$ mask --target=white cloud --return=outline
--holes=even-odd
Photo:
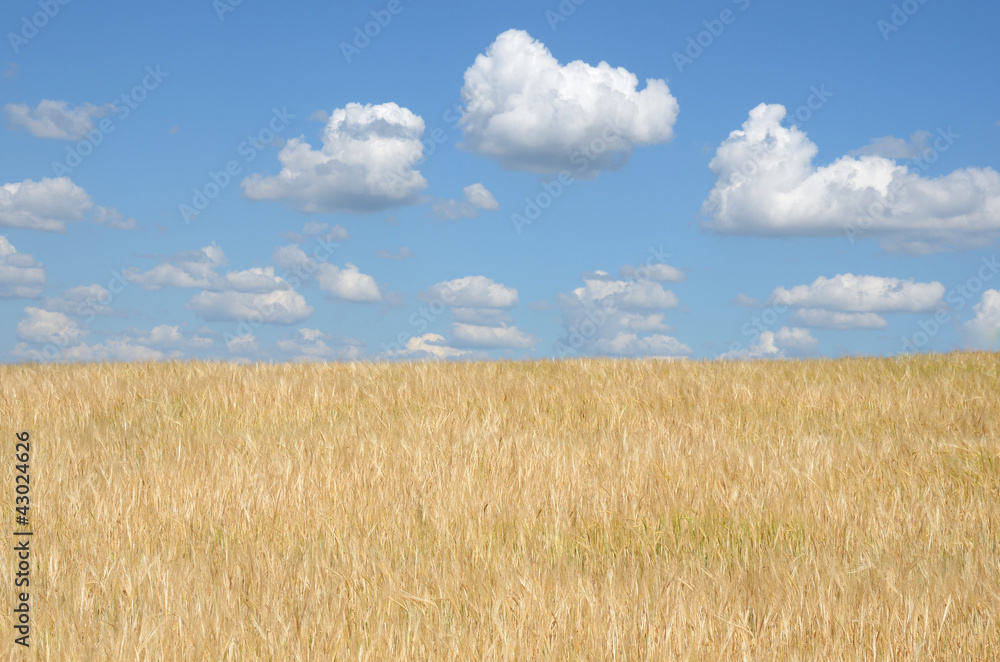
[[[464,218],[476,218],[480,210],[494,211],[499,209],[499,205],[492,194],[479,182],[463,188],[465,196],[464,201],[446,200],[440,200],[433,205],[432,212],[436,217],[442,220],[456,220]]]
[[[692,353],[691,348],[671,336],[656,334],[642,336],[620,330],[613,338],[598,338],[594,345],[597,350],[605,354],[620,356],[653,356],[672,357],[685,356]]]
[[[65,101],[42,99],[34,109],[25,104],[6,104],[5,109],[12,127],[26,128],[35,137],[70,140],[75,140],[83,137],[85,133],[93,128],[93,120],[107,115],[113,110],[113,105],[96,106],[90,103],[72,107]]]
[[[469,355],[469,351],[455,348],[444,344],[444,337],[435,333],[428,333],[421,336],[409,338],[404,349],[387,351],[384,355],[388,358],[424,358],[439,359],[454,358]]]
[[[283,170],[276,176],[249,175],[242,183],[246,196],[258,200],[284,200],[302,212],[372,212],[415,202],[417,195],[428,183],[414,166],[422,158],[424,122],[420,117],[394,103],[371,105],[348,103],[345,108],[334,109],[322,134],[323,147],[315,151],[302,137],[290,139],[277,155]]]
[[[985,290],[982,295],[980,302],[974,306],[975,317],[965,323],[963,328],[972,343],[980,347],[989,348],[995,347],[1000,339],[1000,290]]]
[[[27,179],[21,182],[3,184],[0,188],[0,226],[24,228],[61,232],[65,230],[66,223],[79,220],[94,206],[89,194],[66,177],[58,178],[44,178],[37,182]]]
[[[290,360],[299,361],[348,360],[357,359],[363,354],[364,344],[352,338],[337,338],[315,329],[301,328],[291,336],[278,341],[277,345],[278,349],[289,355]]]
[[[665,81],[660,79],[647,79],[645,89],[638,91],[638,78],[622,67],[614,68],[604,61],[593,67],[578,60],[562,66],[545,46],[522,30],[508,30],[499,36],[465,73],[461,94],[465,105],[461,122],[464,133],[464,147],[476,153],[493,157],[504,167],[540,173],[552,173],[568,169],[584,178],[595,176],[600,170],[617,168],[627,162],[634,147],[665,142],[671,139],[679,108]]]
[[[438,283],[417,295],[423,301],[433,301],[438,300],[449,306],[480,308],[508,308],[518,305],[518,293],[516,289],[508,287],[501,283],[497,283],[489,278],[481,276],[469,276]]]
[[[46,282],[46,277],[43,265],[35,261],[31,254],[19,253],[5,236],[0,235],[0,298],[37,298],[42,292]]]
[[[117,209],[100,206],[96,206],[94,210],[93,217],[94,223],[116,229],[127,230],[136,230],[138,226],[134,218],[125,218]]]
[[[141,344],[128,336],[112,338],[103,343],[92,345],[82,344],[64,349],[62,355],[63,360],[84,362],[93,361],[158,361],[168,357],[164,352]],[[173,358],[181,358],[179,354]]]
[[[848,312],[926,312],[940,305],[946,289],[940,282],[922,283],[894,278],[848,274],[837,274],[833,278],[819,277],[810,285],[800,285],[787,289],[783,287],[776,288],[769,299],[769,303],[780,302],[790,306],[809,307]]]
[[[60,312],[55,312],[29,306],[24,309],[26,315],[16,327],[16,333],[22,340],[42,344],[53,344],[64,346],[77,343],[86,335],[86,331],[82,329],[77,321]]]
[[[807,353],[816,349],[818,342],[810,333],[807,329],[795,327],[791,328],[784,326],[775,335],[775,344],[781,348],[801,353]]]
[[[603,270],[584,274],[584,286],[555,296],[555,302],[561,309],[564,334],[557,347],[560,354],[568,351],[623,356],[649,356],[668,357],[685,356],[693,353],[689,346],[662,332],[669,331],[662,309],[675,307],[678,303],[676,296],[656,282],[616,280]]]
[[[881,316],[875,313],[866,312],[862,313],[856,312],[839,312],[816,308],[804,308],[795,312],[795,320],[808,327],[817,328],[845,330],[852,329],[882,329],[888,327],[888,322]]]
[[[196,295],[188,302],[187,307],[204,319],[210,321],[229,321],[256,320],[263,323],[284,324],[292,324],[303,321],[313,313],[313,307],[307,304],[303,296],[294,290],[287,289],[263,293],[226,291],[218,292],[203,291]]]
[[[234,336],[225,343],[228,351],[233,354],[239,354],[254,353],[258,351],[257,338],[252,334]]]
[[[225,281],[228,288],[240,292],[266,293],[289,288],[289,284],[281,278],[275,275],[273,266],[262,268],[256,267],[247,270],[226,272]]]
[[[179,325],[172,326],[163,324],[154,327],[147,333],[142,334],[134,339],[137,343],[156,348],[182,350],[194,350],[210,348],[214,343],[211,338],[200,336],[196,334],[187,335],[181,332]]]
[[[73,315],[85,316],[96,315],[110,315],[114,312],[108,304],[111,300],[111,293],[101,285],[93,284],[66,289],[60,297],[47,297],[45,301],[45,309]]]
[[[781,126],[786,113],[784,106],[762,104],[753,109],[741,130],[734,131],[719,147],[709,166],[718,180],[703,206],[703,226],[726,234],[776,236],[811,235],[872,236],[878,238],[886,249],[916,252],[967,248],[987,244],[1000,233],[1000,173],[990,168],[964,168],[934,179],[922,176],[881,155],[843,156],[826,166],[813,165],[818,149],[799,128]],[[934,137],[947,143],[946,135]]]
[[[767,358],[771,358],[783,356],[782,350],[778,348],[775,342],[775,334],[771,331],[763,331],[756,342],[746,349],[733,350],[719,356],[720,359],[737,360]]]
[[[176,254],[147,272],[141,272],[133,267],[126,268],[123,273],[125,279],[138,284],[145,290],[156,290],[166,286],[186,288],[219,289],[225,287],[225,280],[215,270],[227,262],[223,250],[214,244],[195,251],[188,251]]]
[[[536,338],[514,326],[489,326],[456,322],[452,326],[452,336],[460,345],[465,346],[485,348],[532,348],[537,342]]]
[[[619,276],[624,279],[645,280],[660,282],[684,282],[686,279],[686,274],[681,270],[669,265],[660,263],[658,264],[649,264],[636,267],[628,265],[623,265],[619,271]]]
[[[342,300],[354,302],[378,302],[383,299],[377,283],[373,277],[360,272],[354,264],[348,262],[343,269],[328,263],[321,263],[317,270],[317,279],[321,289],[330,293]]]

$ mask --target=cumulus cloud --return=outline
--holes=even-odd
[[[489,278],[480,276],[469,276],[439,283],[434,285],[418,295],[419,299],[426,302],[439,301],[449,306],[479,308],[508,308],[518,305],[518,291],[501,283],[497,283]]]
[[[464,218],[476,218],[480,210],[494,211],[499,209],[499,205],[492,194],[480,183],[475,183],[462,189],[466,198],[462,201],[448,200],[440,200],[433,205],[432,212],[436,217],[442,220],[456,220]]]
[[[501,34],[465,73],[461,94],[465,105],[460,123],[464,133],[463,148],[495,158],[503,167],[539,173],[555,173],[567,168],[584,178],[596,176],[601,170],[618,168],[628,161],[634,147],[670,141],[679,108],[664,79],[647,79],[645,89],[639,91],[637,76],[623,68],[613,68],[605,61],[593,66],[578,60],[562,66],[544,45],[522,30],[509,30]]]
[[[964,324],[963,328],[972,343],[980,347],[989,348],[995,347],[1000,339],[1000,290],[985,290],[982,295],[980,302],[973,307],[976,316]]]
[[[452,336],[459,346],[486,348],[517,348],[522,349],[534,347],[537,341],[535,337],[514,326],[492,326],[455,322],[452,326]]]
[[[855,329],[882,329],[888,327],[888,322],[881,316],[875,313],[841,312],[826,310],[818,308],[803,308],[795,312],[795,320],[808,327],[815,328],[844,330]]]
[[[284,324],[292,324],[303,321],[313,313],[313,307],[307,304],[303,296],[290,288],[265,293],[239,292],[230,290],[217,292],[203,291],[196,295],[188,302],[187,307],[200,317],[209,321],[232,321],[257,320],[263,323]]]
[[[5,236],[0,235],[0,298],[37,298],[42,292],[46,282],[46,277],[43,265],[35,261],[34,257],[30,254],[19,253]]]
[[[93,128],[93,120],[107,115],[115,108],[111,104],[100,106],[87,103],[77,106],[70,106],[66,101],[42,99],[34,109],[25,104],[6,104],[5,110],[12,127],[26,129],[35,137],[69,140],[75,140],[83,137],[85,133]]]
[[[138,284],[145,290],[155,290],[168,286],[186,288],[218,289],[224,287],[226,281],[217,273],[216,269],[226,263],[226,257],[223,251],[214,243],[196,251],[187,251],[171,256],[150,270],[143,272],[133,267],[126,268],[123,273],[125,279]]]
[[[428,183],[415,167],[422,156],[424,121],[409,110],[391,102],[378,105],[350,103],[333,111],[322,134],[322,147],[316,150],[301,137],[290,139],[277,155],[282,168],[277,176],[250,175],[242,181],[242,186],[247,197],[258,200],[280,200],[305,213],[330,212],[366,213],[413,203]]]
[[[232,354],[241,354],[254,353],[258,351],[258,346],[256,337],[252,334],[245,334],[232,337],[226,343],[227,350]]]
[[[569,292],[556,294],[555,303],[561,310],[561,319],[564,335],[556,346],[560,354],[570,351],[595,353],[617,356],[649,356],[670,357],[685,356],[692,353],[690,347],[665,333],[670,329],[661,310],[678,306],[678,301],[673,292],[666,290],[657,282],[616,280],[603,270],[584,274],[584,285]]]
[[[290,336],[278,341],[277,346],[279,350],[288,355],[290,360],[303,362],[337,360],[351,360],[359,358],[364,350],[364,343],[352,338],[338,338],[315,329],[301,328]]]
[[[75,344],[86,335],[86,331],[82,328],[76,320],[62,313],[29,306],[24,309],[26,317],[17,324],[16,331],[18,337],[29,342],[43,344],[51,343],[61,346]]]
[[[779,358],[786,356],[786,350],[796,354],[806,354],[812,352],[818,346],[818,341],[812,337],[807,329],[783,327],[777,333],[770,331],[763,331],[756,342],[747,348],[735,350],[720,355],[719,359],[738,360],[772,358]]]
[[[66,223],[81,220],[93,206],[90,195],[83,189],[75,184],[67,177],[44,178],[37,182],[27,179],[21,182],[3,184],[0,188],[0,226],[23,228],[61,232],[65,231]]]
[[[781,125],[786,113],[784,106],[762,104],[750,111],[748,120],[719,146],[709,166],[718,180],[702,207],[704,227],[726,234],[774,236],[815,235],[859,237],[870,236],[878,238],[886,249],[917,253],[982,246],[1000,234],[1000,173],[990,168],[965,168],[937,178],[924,177],[891,159],[873,152],[892,153],[903,148],[894,143],[859,157],[843,156],[828,165],[816,166],[813,162],[818,150],[801,129]],[[944,131],[933,142],[945,141],[940,147],[955,139]]]
[[[817,308],[847,312],[927,312],[939,306],[945,293],[945,288],[939,281],[924,283],[885,277],[854,275],[849,273],[828,278],[820,276],[811,285],[800,285],[787,289],[783,287],[775,288],[768,303],[778,302],[791,306]]]
[[[382,295],[376,281],[372,276],[360,272],[354,264],[348,262],[343,268],[327,263],[321,263],[317,269],[317,279],[320,289],[329,292],[336,298],[353,302],[377,302],[382,301]]]
[[[445,338],[439,334],[433,333],[428,333],[421,336],[409,338],[403,349],[388,351],[383,355],[387,358],[410,358],[447,359],[470,355],[471,351],[454,348],[445,344]]]

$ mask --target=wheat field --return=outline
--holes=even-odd
[[[31,432],[33,638],[29,650],[13,644],[13,555],[8,544],[2,600],[9,659],[82,660],[341,660],[1000,659],[1000,454],[1000,356],[985,352],[893,358],[743,362],[594,360],[456,363],[231,364],[198,362],[2,366],[0,418],[6,440],[4,529],[13,532],[14,433]]]

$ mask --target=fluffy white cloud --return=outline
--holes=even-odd
[[[598,270],[584,275],[585,286],[575,289],[573,293],[580,301],[596,301],[613,299],[616,308],[624,310],[673,308],[678,305],[677,297],[672,291],[666,290],[657,282],[647,281],[625,281],[613,279],[607,272]]]
[[[66,177],[58,178],[44,178],[37,182],[27,179],[21,182],[3,184],[0,188],[0,226],[24,228],[61,232],[65,230],[66,223],[79,220],[94,206],[89,194]]]
[[[273,267],[260,268],[256,267],[247,270],[226,272],[225,282],[228,288],[240,292],[247,292],[264,293],[290,288],[289,284],[281,278],[275,275]]]
[[[363,273],[352,263],[347,263],[343,268],[327,263],[321,263],[317,269],[317,278],[320,288],[332,294],[337,298],[347,301],[356,302],[378,302],[383,299],[377,283],[373,277]]]
[[[35,261],[33,255],[19,253],[5,236],[0,235],[0,298],[34,298],[39,296],[43,290],[46,282],[45,272],[42,264]]]
[[[79,139],[88,131],[93,129],[93,120],[107,115],[113,110],[113,105],[96,106],[90,103],[72,107],[66,101],[42,99],[34,109],[25,104],[6,104],[5,109],[12,127],[26,128],[35,137],[71,140]]]
[[[622,266],[619,271],[619,276],[624,279],[645,280],[660,282],[684,282],[686,279],[686,274],[681,270],[667,264],[657,263],[635,267],[628,265]]]
[[[258,200],[284,200],[302,212],[371,212],[415,202],[417,194],[427,186],[426,180],[414,167],[422,157],[424,121],[409,110],[392,103],[378,105],[350,103],[344,108],[334,109],[322,134],[322,148],[314,150],[302,137],[290,139],[277,155],[283,169],[275,176],[249,175],[242,183],[246,196]]]
[[[584,274],[584,285],[567,293],[556,294],[555,301],[562,311],[562,325],[565,333],[557,345],[557,351],[561,355],[567,352],[589,352],[620,356],[647,356],[672,357],[689,355],[693,352],[687,345],[664,333],[670,330],[661,311],[679,304],[676,296],[656,282],[616,280],[603,270]]]
[[[504,167],[540,173],[552,173],[567,169],[584,178],[595,176],[601,170],[617,168],[627,162],[634,147],[664,142],[671,140],[679,106],[662,79],[647,79],[645,89],[638,91],[638,79],[632,72],[601,62],[595,67],[578,60],[562,66],[545,46],[522,30],[508,30],[499,36],[465,73],[461,95],[465,104],[461,124],[464,134],[464,147],[476,153],[493,157]]]
[[[399,350],[392,350],[385,353],[386,358],[420,358],[441,359],[454,358],[472,354],[468,351],[459,349],[446,345],[444,337],[435,333],[428,333],[418,337],[411,337],[404,348]]]
[[[1000,173],[990,168],[965,168],[937,178],[926,178],[886,157],[871,154],[858,157],[842,156],[829,165],[816,167],[813,162],[818,149],[799,128],[781,126],[786,113],[784,106],[762,104],[753,109],[740,130],[733,131],[719,147],[709,166],[718,180],[703,206],[704,226],[728,234],[775,236],[818,235],[874,236],[880,239],[885,248],[916,253],[979,246],[992,241],[1000,231]],[[953,141],[946,133],[934,140]]]
[[[849,312],[927,312],[940,305],[946,289],[940,282],[923,283],[893,278],[848,274],[837,274],[834,278],[819,277],[811,285],[800,285],[787,289],[783,287],[775,288],[768,303],[780,302],[790,306],[820,308],[829,310]]]
[[[816,349],[818,342],[810,333],[807,329],[795,327],[791,328],[784,326],[775,335],[775,342],[780,348],[802,353],[810,352]]]
[[[187,335],[181,332],[179,325],[172,326],[163,324],[152,328],[148,333],[142,334],[134,339],[137,343],[163,349],[188,350],[206,349],[213,345],[212,339],[195,334]]]
[[[77,343],[86,333],[75,319],[69,317],[63,313],[50,311],[30,306],[24,309],[26,315],[16,327],[16,333],[22,340],[42,344],[53,344],[64,346]]]
[[[302,328],[289,337],[279,340],[277,344],[278,349],[289,355],[290,360],[301,361],[349,360],[358,358],[363,354],[364,344],[352,338],[337,338],[315,329]]]
[[[518,305],[518,291],[481,275],[479,276],[469,276],[439,283],[434,285],[418,295],[421,301],[439,301],[449,306],[479,308],[508,308]]]
[[[440,200],[433,205],[432,212],[436,217],[442,220],[456,220],[464,218],[476,218],[480,210],[494,211],[499,209],[499,205],[492,194],[479,182],[462,188],[466,198],[462,201],[448,200]]]
[[[979,303],[974,306],[975,317],[964,324],[964,330],[973,344],[988,348],[995,347],[1000,339],[1000,290],[985,290]]]
[[[737,360],[770,358],[778,358],[786,356],[786,350],[796,354],[807,354],[816,349],[818,342],[806,329],[783,327],[776,333],[769,331],[763,331],[756,342],[749,347],[744,349],[734,350],[721,355],[719,359]]]
[[[188,302],[187,307],[204,319],[210,321],[229,320],[233,321],[248,320],[257,320],[264,323],[283,324],[292,324],[303,321],[313,313],[313,307],[307,304],[303,296],[294,290],[286,289],[263,293],[225,291],[217,292],[203,291],[196,295]]]
[[[882,329],[888,327],[888,322],[881,316],[875,313],[843,312],[832,311],[819,308],[804,308],[795,312],[795,320],[808,327],[817,328],[845,330],[852,329]]]
[[[490,326],[455,322],[452,326],[452,334],[454,339],[459,345],[472,347],[489,348],[532,348],[538,341],[531,335],[514,326]]]
[[[215,270],[227,262],[223,250],[214,244],[198,250],[178,253],[145,273],[133,267],[126,268],[123,273],[125,279],[138,284],[145,290],[156,290],[166,286],[186,288],[220,289],[225,287],[225,280]]]

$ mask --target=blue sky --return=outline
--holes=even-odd
[[[401,0],[362,3],[183,1],[166,6],[39,0],[6,3],[0,13],[5,38],[0,59],[0,296],[2,361],[128,360],[197,357],[241,361],[592,356],[757,357],[832,356],[997,347],[1000,313],[997,241],[1000,234],[1000,45],[995,38],[1000,6],[968,1],[797,3],[752,0],[615,4],[595,0],[496,4]]]

